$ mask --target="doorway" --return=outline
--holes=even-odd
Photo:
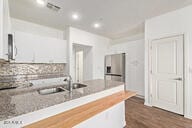
[[[83,51],[80,51],[76,52],[76,59],[75,63],[77,64],[75,64],[76,70],[76,81],[78,82],[82,82],[83,80]]]
[[[151,72],[152,102],[152,106],[158,107],[175,113],[183,115],[184,113],[184,56],[183,58],[184,52],[184,39],[183,35],[179,35],[181,36],[176,36],[154,40],[152,41],[151,48]]]
[[[93,62],[92,47],[90,46],[79,44],[74,43],[73,46],[73,60],[74,72],[73,70],[74,76],[74,82],[78,82],[80,83],[84,81],[94,79],[92,78],[93,74],[93,64],[92,64]]]

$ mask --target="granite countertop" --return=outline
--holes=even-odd
[[[109,89],[115,87],[125,84],[121,82],[107,80],[103,80],[99,79],[100,80],[94,80],[86,81],[81,84],[83,84],[87,85],[87,87],[78,89],[74,89],[71,93],[67,91],[44,95],[39,94],[37,90],[54,87],[58,86],[62,86],[63,85],[46,86],[42,87],[34,86],[29,87],[12,89],[8,90],[1,90],[0,93],[0,121],[15,117],[24,114],[35,111],[52,106],[58,104],[75,99],[92,94]]]

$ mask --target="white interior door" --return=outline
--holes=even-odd
[[[183,54],[183,36],[173,36],[175,37],[166,38],[152,41],[152,72],[151,76],[152,88],[152,105],[163,109],[183,115],[184,111],[183,108],[184,104],[183,93],[184,88],[183,85],[184,81],[183,80],[183,61],[184,63]]]
[[[76,52],[76,81],[78,82],[82,82],[83,80],[83,51],[78,51],[80,52]]]

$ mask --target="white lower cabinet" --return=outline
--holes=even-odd
[[[27,33],[23,32],[15,32],[14,35],[15,41],[14,39],[15,45],[15,62],[18,63],[67,63],[67,44],[66,40],[56,39],[57,38],[44,37]]]
[[[93,117],[92,117],[89,119],[79,124],[72,128],[124,128],[126,124],[125,119],[125,103],[124,101],[120,103],[100,113]]]

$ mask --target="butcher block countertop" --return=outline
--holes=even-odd
[[[126,91],[122,91],[111,95],[97,100],[86,104],[75,108],[62,113],[56,115],[39,121],[35,123],[26,126],[23,128],[41,128],[39,127],[48,128],[71,128],[84,121],[96,115],[97,114],[102,112],[119,103],[127,99],[136,95],[136,93],[134,92]]]

